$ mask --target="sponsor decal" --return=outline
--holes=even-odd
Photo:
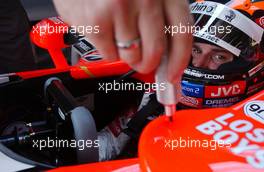
[[[183,104],[187,106],[198,108],[201,108],[202,106],[202,99],[200,98],[191,97],[183,95],[181,96],[179,101]]]
[[[201,85],[190,83],[187,81],[182,81],[182,91],[184,95],[194,97],[198,97],[202,98],[204,94],[204,87],[205,86]]]
[[[237,11],[233,10],[226,6],[225,5],[213,2],[208,1],[206,2],[197,2],[190,5],[191,14],[192,13],[204,14],[212,16],[211,20],[208,21],[210,25],[213,23],[212,19],[216,19],[216,18],[220,19],[229,23],[233,26],[241,30],[242,31],[258,43],[260,43],[263,33],[264,32],[262,28],[254,22],[244,15],[240,13]],[[221,42],[221,41],[222,40],[218,41]]]
[[[225,15],[225,17],[226,21],[231,22],[232,22],[232,20],[236,17],[236,13],[235,15],[234,11],[230,10],[229,9],[228,14]]]
[[[87,62],[92,61],[102,60],[102,59],[101,55],[94,54],[92,53],[93,54],[88,54],[82,57],[84,58],[81,58],[85,61],[89,61]]]
[[[81,38],[80,38],[78,43],[74,44],[73,47],[76,52],[82,57],[93,51],[95,51],[95,47],[91,44],[89,43],[85,37]]]
[[[263,28],[264,28],[264,16],[261,17],[257,19],[256,20],[257,23]]]
[[[225,75],[218,75],[210,74],[202,73],[196,70],[192,69],[185,69],[184,72],[184,74],[199,78],[207,79],[218,80],[223,80],[225,79]]]
[[[205,2],[203,3],[194,3],[190,5],[190,9],[192,13],[199,12],[203,12],[211,14],[213,14],[217,7],[217,5],[215,4],[213,4]]]
[[[244,113],[249,117],[263,124],[264,124],[264,101],[260,101],[261,100],[257,101],[253,101],[249,102],[244,105]]]
[[[213,43],[218,44],[220,40],[220,39],[211,34],[207,32],[194,32],[193,35],[197,37],[205,39]]]
[[[205,97],[208,98],[216,98],[229,97],[239,95],[245,93],[246,83],[245,81],[235,81],[237,82],[233,82],[231,85],[215,86],[206,86],[205,89]]]
[[[198,125],[195,128],[201,133],[212,138],[217,141],[221,141],[230,145],[230,152],[239,157],[244,158],[246,162],[255,168],[263,171],[264,167],[264,157],[263,159],[264,151],[263,145],[264,139],[264,128],[256,127],[251,121],[243,119],[238,119],[235,114],[231,113],[226,113],[215,118]]]
[[[216,44],[220,46],[221,47],[223,47],[233,53],[234,55],[239,56],[241,52],[241,50],[239,48],[235,47],[224,40],[221,39],[211,34],[206,31],[202,31],[202,30],[198,32],[194,32],[193,35],[194,36],[204,39],[208,41]]]
[[[214,99],[205,99],[204,102],[204,106],[209,107],[225,107],[233,105],[233,104],[238,102],[240,101],[240,97],[228,97],[230,98]]]

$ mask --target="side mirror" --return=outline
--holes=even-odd
[[[58,68],[64,68],[69,66],[65,57],[62,51],[62,49],[67,47],[69,46],[64,43],[64,34],[67,33],[69,26],[65,23],[58,17],[50,17],[52,18],[45,19],[34,25],[30,33],[30,37],[32,42],[38,46],[42,48],[47,49],[52,58],[53,61],[57,69]]]

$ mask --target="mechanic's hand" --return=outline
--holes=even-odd
[[[168,49],[169,58],[168,75],[170,81],[174,83],[176,78],[181,76],[183,71],[189,62],[191,49],[192,39],[191,33],[184,34],[180,33],[172,35],[168,34],[165,34],[165,27],[174,26],[179,26],[179,24],[188,26],[192,23],[192,19],[189,13],[189,5],[187,0],[102,0],[53,0],[58,12],[66,22],[74,26],[99,26],[99,33],[97,34],[85,33],[86,37],[93,43],[105,59],[112,60],[117,60],[119,57],[126,62],[133,68],[139,72],[144,73],[148,73],[154,70],[159,64],[161,58],[164,53],[165,49]],[[123,42],[128,42],[141,37],[141,45],[137,48],[126,49],[118,48],[116,45],[116,41]],[[166,43],[169,47],[165,47]]]

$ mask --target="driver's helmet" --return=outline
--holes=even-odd
[[[190,6],[190,10],[193,15],[194,21],[193,33],[194,39],[191,62],[184,72],[182,83],[182,95],[179,101],[183,107],[205,108],[214,107],[224,107],[232,105],[263,89],[264,83],[264,45],[263,41],[264,15],[264,1],[258,0],[247,0],[215,1],[200,1],[193,2]]]

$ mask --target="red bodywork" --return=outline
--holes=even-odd
[[[257,120],[253,117],[254,113],[250,113],[250,105],[255,106],[259,104],[261,108],[256,112],[263,116],[264,112],[264,91],[263,91],[240,103],[229,108],[197,110],[184,110],[177,112],[173,117],[173,122],[171,122],[164,116],[152,121],[144,130],[141,136],[139,144],[139,159],[132,159],[99,163],[58,168],[50,171],[59,171],[63,172],[70,171],[82,171],[97,172],[99,168],[101,172],[148,172],[146,171],[161,172],[167,171],[176,172],[191,172],[195,171],[212,172],[231,172],[236,171],[263,172],[264,168],[264,127],[263,129],[264,120]],[[230,138],[231,147],[220,145],[216,147],[212,146],[191,147],[191,141],[200,141],[204,143],[210,143],[220,138],[224,140]],[[177,140],[185,140],[186,146],[181,147],[176,145]],[[205,126],[210,126],[211,130],[207,129],[207,131]],[[203,129],[208,132],[202,133],[201,130]],[[189,147],[187,144],[189,139]]]

